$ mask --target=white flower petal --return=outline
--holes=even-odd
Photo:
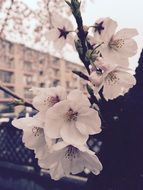
[[[43,124],[42,122],[34,117],[26,117],[24,118],[15,119],[12,121],[12,125],[17,128],[25,130],[29,129],[29,128],[34,126],[42,128],[43,127],[42,123]]]
[[[45,136],[52,138],[60,138],[61,137],[60,132],[60,131],[64,124],[63,120],[56,120],[56,118],[54,119],[47,119],[45,128],[44,129]]]
[[[122,47],[123,48],[118,49],[118,51],[120,54],[121,55],[126,57],[126,56],[130,57],[135,55],[137,52],[137,43],[132,39],[127,39]]]
[[[112,80],[108,79],[110,80],[105,81],[103,90],[103,94],[106,100],[111,99],[117,98],[118,96],[123,95],[128,92],[130,88],[131,88],[136,84],[136,80],[134,76],[131,74],[125,71],[115,71],[115,76],[117,77],[117,81],[116,79]]]
[[[47,33],[46,39],[49,41],[53,41],[53,42],[57,41],[60,34],[57,28],[56,28],[49,30]]]
[[[29,117],[25,118],[22,118],[13,120],[12,123],[15,127],[23,130],[24,131],[23,133],[23,137],[22,139],[25,144],[25,146],[29,148],[30,149],[34,149],[34,150],[38,149],[38,148],[43,146],[45,143],[45,139],[43,129],[40,127],[44,127],[43,126],[40,120],[35,119],[35,117]]]
[[[57,94],[59,96],[60,100],[65,100],[67,96],[67,93],[65,88],[61,86],[59,86],[53,89],[55,89],[55,94]]]
[[[50,170],[50,174],[52,179],[57,180],[58,180],[66,175],[65,174],[65,173],[62,167],[62,164],[59,162],[55,164]]]
[[[48,111],[46,110],[48,109],[58,102],[62,100],[66,99],[66,91],[63,87],[59,86],[60,87],[55,87],[47,88],[39,89],[39,93],[34,97],[33,102],[33,106],[38,110],[41,112],[42,111],[44,116],[45,116],[44,112]],[[36,89],[35,91],[37,91]]]
[[[61,136],[65,142],[66,142],[73,145],[80,145],[85,144],[88,138],[88,134],[83,135],[83,134],[80,133],[76,127],[74,122],[66,122],[63,126],[60,132]]]
[[[124,67],[128,67],[129,65],[128,57],[126,55],[126,57],[121,55],[120,53],[112,48],[104,48],[101,53],[105,61],[105,62],[110,63],[111,67],[113,65],[123,66]]]
[[[84,159],[80,156],[78,157],[76,157],[76,158],[72,160],[71,167],[71,172],[72,174],[76,174],[81,173],[84,169],[85,168],[84,163]]]
[[[85,163],[85,167],[89,169],[91,171],[96,175],[98,175],[103,168],[101,163],[96,155],[91,155],[87,153],[81,153],[81,155],[84,159]]]
[[[35,154],[35,158],[38,158],[40,161],[40,159],[44,159],[47,158],[49,148],[46,143],[45,141],[42,145],[41,143],[41,146],[36,147],[34,150]]]
[[[53,12],[52,16],[53,14],[52,20],[54,24],[54,27],[59,28],[63,28],[64,27],[69,31],[73,30],[73,25],[71,21],[65,17],[63,17],[63,15],[56,13],[58,12]]]
[[[106,18],[100,19],[97,21],[95,22],[98,23],[99,23],[103,21],[103,25],[104,29],[102,31],[101,29],[101,34],[100,34],[97,32],[96,31],[94,37],[96,42],[96,40],[100,42],[108,43],[111,38],[113,35],[117,27],[117,22],[108,17]]]
[[[53,145],[52,150],[56,151],[64,148],[70,144],[63,141],[62,141],[60,142],[59,142]]]
[[[54,40],[53,47],[59,51],[62,51],[67,42],[65,38],[61,37],[62,38],[58,38],[55,42]]]
[[[84,134],[96,134],[101,132],[101,121],[97,111],[91,108],[89,108],[89,110],[85,113],[79,115],[78,120],[76,124],[76,126],[81,133]],[[87,131],[85,128],[86,125]]]
[[[90,104],[90,103],[88,99],[82,92],[83,91],[81,91],[77,89],[76,90],[72,90],[68,96],[67,99],[69,100],[78,102],[78,104],[82,104],[82,106],[88,106],[89,108]]]
[[[66,114],[70,107],[70,103],[66,100],[64,100],[60,102],[54,105],[54,106],[47,110],[46,114],[46,118],[47,120],[50,119],[58,120],[59,119],[63,120],[66,119],[62,117]]]
[[[42,156],[38,158],[38,163],[40,166],[41,167],[45,169],[48,169],[52,167],[52,166],[60,161],[62,157],[62,151],[56,151],[51,153],[47,151],[46,153],[47,153],[45,157],[42,157]]]
[[[133,37],[137,35],[138,35],[138,31],[135,29],[127,28],[123,28],[125,29],[122,29],[115,34],[113,38],[114,40],[119,39],[128,39]]]

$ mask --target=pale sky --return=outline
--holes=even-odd
[[[136,37],[135,38],[139,46],[138,53],[138,54],[132,58],[131,57],[131,62],[130,60],[132,66],[135,67],[140,53],[143,46],[143,0],[86,0],[85,13],[83,13],[83,19],[85,24],[90,25],[94,23],[98,18],[105,17],[110,17],[118,22],[118,29],[125,28],[136,28],[140,34]],[[38,8],[37,2],[41,0],[20,0],[18,1],[22,1],[27,4],[30,8],[34,9]],[[75,57],[72,53],[69,53],[65,56],[70,60],[75,62],[76,58]],[[74,60],[72,60],[73,58],[74,57]]]
[[[132,58],[131,59],[130,63],[131,61],[132,66],[134,66],[138,59],[142,48],[143,48],[143,0],[94,0],[94,4],[93,2],[92,4],[90,0],[86,0],[86,11],[84,15],[84,19],[85,23],[91,24],[97,19],[103,17],[110,17],[118,22],[119,29],[124,28],[136,28],[140,34],[136,37],[135,38],[138,44],[139,49],[138,50],[138,54]]]

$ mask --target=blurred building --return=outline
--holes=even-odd
[[[77,70],[84,71],[84,67],[80,65],[52,56],[46,53],[44,53],[31,49],[20,44],[12,43],[12,42],[0,39],[0,82],[6,87],[15,92],[15,93],[29,101],[31,98],[31,94],[28,90],[33,86],[37,86],[44,87],[61,85],[65,87],[69,93],[70,89],[78,88],[82,90],[85,90],[85,82],[78,77],[73,74],[71,70]],[[8,105],[12,98],[2,91],[0,91],[0,111],[7,103]]]

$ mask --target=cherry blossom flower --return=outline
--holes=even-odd
[[[47,154],[44,158],[43,156],[39,157],[38,162],[41,168],[48,169],[52,179],[57,180],[65,176],[67,176],[70,174],[77,174],[81,172],[86,168],[87,168],[91,171],[96,175],[98,175],[102,169],[102,165],[99,160],[97,156],[85,146],[75,147],[66,143],[62,141],[54,145],[53,146],[53,151],[47,153]]]
[[[46,114],[44,114],[47,110],[48,109],[55,104],[67,98],[65,97],[67,96],[65,88],[64,88],[60,86],[56,87],[46,88],[33,88],[31,89],[36,96],[33,99],[33,103],[32,103],[35,108],[39,111],[43,112],[44,116]]]
[[[33,102],[33,106],[39,111],[35,116],[31,117],[27,117],[13,120],[12,123],[15,127],[23,130],[23,141],[25,144],[25,146],[31,149],[44,142],[45,137],[43,127],[44,129],[45,123],[45,114],[48,109],[55,104],[62,100],[66,99],[66,90],[62,87],[58,86],[60,87],[42,88],[33,88],[31,89],[36,96],[34,97]],[[50,138],[46,136],[46,140],[49,146],[53,140],[50,140]]]
[[[96,155],[85,146],[76,147],[66,143],[60,139],[51,140],[49,137],[48,142],[45,137],[43,128],[43,123],[39,120],[39,116],[35,115],[37,116],[32,117],[22,118],[13,120],[12,123],[15,127],[23,130],[23,143],[24,141],[26,147],[35,151],[35,157],[38,158],[38,163],[41,168],[48,169],[52,178],[53,179],[57,180],[61,178],[70,174],[76,174],[81,172],[85,169],[83,168],[87,168],[91,171],[96,175],[98,175],[102,169],[102,165]]]
[[[96,67],[100,69],[102,71],[95,70],[90,74],[89,78],[94,87],[95,96],[103,86],[103,94],[106,100],[111,100],[118,97],[118,96],[123,95],[128,92],[130,88],[131,88],[136,84],[136,80],[134,76],[130,73],[129,72],[129,68],[125,67],[123,68],[117,65],[112,65],[104,63],[102,59],[98,61],[97,62]]]
[[[98,44],[102,44],[99,48],[103,58],[107,60],[106,61],[114,64],[116,63],[120,65],[126,66],[129,64],[128,61],[128,57],[134,56],[137,52],[137,45],[135,41],[132,38],[138,34],[137,30],[136,29],[132,29],[126,28],[122,29],[116,33],[115,32],[115,31],[117,27],[117,23],[113,20],[112,19],[107,17],[108,18],[100,19],[96,22],[96,23],[94,27],[95,28],[94,33],[94,37],[91,37],[90,39],[91,43],[96,45]]]
[[[17,128],[23,130],[23,136],[22,140],[27,148],[35,150],[34,149],[41,144],[43,144],[44,139],[43,122],[40,122],[42,121],[37,118],[39,117],[27,117],[25,118],[15,119],[12,121],[12,125]]]
[[[77,90],[74,90],[70,92],[71,93],[67,96],[67,100],[64,100],[56,104],[47,111],[46,116],[46,125],[44,130],[45,134],[51,138],[61,138],[68,143],[75,145],[76,144],[84,144],[87,140],[89,136],[90,133],[92,135],[101,132],[101,122],[97,111],[91,108],[90,109],[90,104],[88,99],[87,98],[81,91]]]
[[[55,16],[53,18],[54,28],[50,29],[48,33],[47,34],[47,40],[52,41],[55,48],[59,50],[60,50],[64,47],[66,43],[73,45],[74,45],[74,40],[72,32],[73,32],[73,27],[72,23],[68,19],[61,16],[61,15],[56,14],[52,14]]]
[[[48,151],[50,151],[51,147],[55,144],[55,140],[51,139],[47,137],[45,137],[44,130],[43,131],[44,126],[44,122],[40,120],[42,119],[41,118],[40,114],[38,114],[32,117],[27,117],[23,118],[15,119],[12,121],[12,125],[17,128],[23,130],[23,135],[22,140],[26,147],[30,149],[34,150],[35,154],[36,159],[37,158],[41,156],[44,158]]]

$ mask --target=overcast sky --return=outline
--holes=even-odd
[[[143,0],[91,0],[86,0],[85,14],[84,12],[83,16],[85,23],[86,24],[92,24],[96,21],[95,20],[101,17],[110,17],[118,22],[119,29],[122,28],[135,28],[138,30],[139,34],[135,39],[136,39],[139,47],[138,54],[130,60],[133,66],[137,61],[139,57],[139,55],[143,46]],[[37,8],[37,3],[35,3],[39,0],[20,0],[28,4],[30,7],[34,9]],[[72,58],[73,56],[68,55],[69,59],[70,57]],[[92,1],[94,2],[92,3],[91,1]]]
[[[143,0],[94,0],[94,4],[93,2],[92,4],[90,0],[86,0],[86,11],[84,15],[84,19],[86,23],[91,24],[97,19],[101,17],[110,17],[118,22],[118,29],[123,28],[127,28],[125,27],[132,28],[136,28],[140,34],[135,38],[139,46],[138,53],[135,57],[131,58],[131,62],[133,66],[137,61],[142,48],[143,48]]]

